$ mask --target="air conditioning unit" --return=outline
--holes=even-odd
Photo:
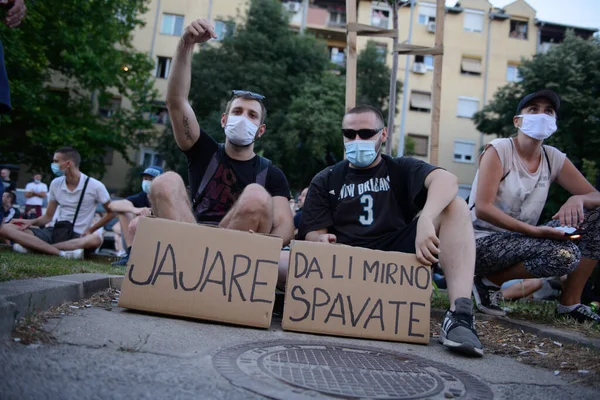
[[[418,62],[413,64],[413,72],[416,73],[420,74],[424,74],[427,72],[427,68],[425,64],[423,63]]]
[[[430,21],[427,26],[428,30],[428,32],[433,33],[435,33],[436,27],[436,22],[434,21]]]
[[[291,2],[284,3],[283,5],[286,10],[292,13],[296,13],[300,11],[300,9],[301,3],[293,1],[289,1]]]

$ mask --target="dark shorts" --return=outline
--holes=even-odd
[[[368,247],[375,250],[391,251],[416,254],[415,242],[418,219],[418,217],[401,229],[388,235],[377,242]]]
[[[46,227],[48,228],[32,229],[31,230],[36,237],[49,244],[54,244],[57,243],[53,241],[52,233],[54,228],[50,227]],[[81,235],[75,232],[73,233],[74,237],[72,238],[79,238]]]

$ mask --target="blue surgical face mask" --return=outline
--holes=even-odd
[[[57,163],[52,163],[51,165],[51,169],[55,176],[60,177],[64,175],[64,170],[63,172],[60,168],[60,165]]]
[[[347,158],[350,163],[360,168],[366,167],[372,164],[377,157],[379,149],[375,149],[377,140],[356,140],[345,143],[345,149]]]
[[[34,183],[39,184],[41,181],[37,179],[34,179]]]
[[[142,189],[144,193],[148,194],[150,193],[151,185],[152,181],[147,180],[143,180],[145,181],[142,181]]]

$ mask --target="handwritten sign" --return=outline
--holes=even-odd
[[[420,264],[414,254],[378,251],[339,245],[294,241],[291,248],[283,321],[283,329],[290,330],[399,341],[421,343],[429,343],[430,317],[431,269]]]
[[[120,306],[141,310],[268,328],[271,320],[280,250],[282,243],[280,238],[152,218],[143,218],[140,222],[133,246],[119,301]]]

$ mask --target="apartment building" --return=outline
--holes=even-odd
[[[481,146],[492,138],[483,136],[475,129],[471,116],[491,99],[498,88],[509,82],[520,80],[517,68],[522,59],[547,50],[554,44],[561,42],[567,28],[574,28],[536,20],[536,11],[523,0],[518,0],[501,9],[494,8],[488,0],[462,0],[454,7],[446,7],[439,149],[438,164],[457,175],[465,192],[469,188],[476,171],[476,157]],[[155,76],[159,99],[152,116],[159,128],[169,122],[164,101],[171,60],[176,44],[183,30],[195,18],[207,18],[213,20],[219,37],[229,34],[236,28],[225,23],[232,17],[238,25],[247,12],[248,0],[152,0],[147,13],[140,17],[146,21],[145,27],[134,33],[134,45],[141,51],[149,53],[156,62]],[[429,160],[433,58],[429,56],[399,56],[398,78],[404,82],[404,92],[398,99],[399,110],[407,96],[404,134],[415,141],[416,157]],[[338,64],[345,64],[346,30],[346,0],[282,0],[282,5],[290,14],[290,29],[305,30],[326,41],[331,61]],[[411,43],[433,47],[435,28],[435,0],[415,0],[412,22]],[[358,0],[358,23],[392,29],[392,11],[387,1]],[[109,188],[118,189],[125,185],[125,172],[129,167],[120,155],[116,154],[109,161],[104,181]],[[154,147],[143,147],[131,150],[130,157],[141,165],[161,164],[162,160]],[[399,10],[399,40],[404,42],[409,36],[411,12],[410,1],[403,1]],[[382,56],[391,67],[392,40],[384,38],[358,38],[358,51],[362,50],[369,40],[376,40]],[[400,110],[393,128],[395,141],[399,138],[402,111]],[[575,28],[576,34],[587,38],[594,34],[595,29]],[[408,64],[408,80],[403,79]]]

